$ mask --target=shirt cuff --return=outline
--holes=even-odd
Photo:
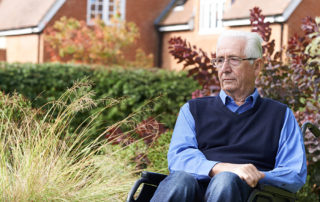
[[[198,174],[200,175],[209,177],[209,174],[212,168],[218,163],[220,162],[216,161],[212,161],[206,160],[208,161],[203,162],[199,168],[198,170]]]

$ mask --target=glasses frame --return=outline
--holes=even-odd
[[[229,62],[228,63],[231,67],[235,67],[240,65],[242,61],[251,60],[255,60],[259,58],[243,58],[235,56],[231,56],[233,57],[228,57],[226,58],[222,57],[216,58],[211,59],[211,63],[214,67],[218,68],[222,68],[225,62]],[[230,63],[230,59],[235,59],[239,61],[239,64],[238,65],[234,65]],[[223,62],[221,66],[216,65],[217,61],[217,59],[221,59],[223,58],[224,61]]]

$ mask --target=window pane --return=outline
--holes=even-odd
[[[225,0],[200,0],[200,17],[199,21],[200,28],[199,26],[200,31],[210,31],[222,27],[222,20],[224,5]]]
[[[126,0],[117,0],[119,1],[113,0],[88,0],[88,4],[89,12],[87,15],[87,20],[89,24],[92,18],[98,17],[104,20],[106,24],[110,24],[110,20],[117,12],[123,19],[125,15],[125,4]]]

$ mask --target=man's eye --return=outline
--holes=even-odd
[[[217,60],[217,63],[224,63],[224,58],[217,58],[216,62]]]
[[[235,57],[231,57],[228,59],[232,62],[238,62],[239,60],[239,58]]]

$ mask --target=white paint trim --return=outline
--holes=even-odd
[[[36,27],[32,28],[25,28],[12,30],[0,31],[0,36],[4,36],[19,35],[29,34],[36,33],[40,32],[40,31],[39,27]]]
[[[43,18],[38,25],[39,32],[40,30],[41,32],[49,21],[50,23],[50,21],[54,16],[57,12],[62,6],[65,2],[67,0],[57,0],[55,3],[49,10]]]
[[[287,21],[290,16],[301,2],[303,1],[301,0],[293,0],[285,10],[282,15],[273,16],[269,16],[265,18],[266,23],[267,22],[274,23],[282,23],[286,21]],[[245,18],[243,19],[225,20],[223,20],[223,26],[237,26],[250,25],[250,18]]]
[[[161,26],[158,28],[159,33],[160,32],[165,32],[182,31],[190,31],[194,29],[194,19],[193,17],[189,20],[188,24],[173,25]]]
[[[282,16],[283,16],[284,20],[285,21],[286,21],[298,6],[302,1],[303,0],[293,0],[285,10]]]
[[[121,7],[121,19],[124,20],[126,19],[126,0],[122,0],[120,7]]]
[[[173,11],[178,12],[179,11],[183,11],[184,9],[184,5],[179,5],[181,6],[175,6],[173,9]]]
[[[235,26],[246,25],[250,25],[250,21],[248,17],[247,19],[243,19],[231,20],[223,21],[223,25],[224,27],[229,26]]]
[[[115,15],[119,8],[120,16],[121,14],[120,19],[125,21],[126,13],[126,0],[121,0],[110,2],[110,0],[103,0],[102,3],[102,11],[101,16],[102,14],[102,19],[105,23],[107,25],[112,25],[111,20],[110,22],[109,14],[114,15]],[[91,3],[92,0],[87,0],[87,10],[86,21],[88,25],[92,25],[94,24],[91,20],[91,5],[95,5],[95,8],[98,8],[96,3],[100,4],[98,3],[100,2],[95,2]],[[113,6],[113,10],[114,9],[111,13],[109,10],[109,6]],[[119,7],[116,6],[118,5]],[[97,11],[96,9],[94,10]]]
[[[0,37],[0,49],[6,49],[6,37]]]
[[[244,18],[246,19],[227,20],[223,21],[223,25],[224,27],[233,26],[237,26],[250,25],[250,19],[248,18]],[[265,18],[265,22],[276,23],[278,22],[279,23],[285,22],[285,20],[283,16],[270,16]]]
[[[184,24],[186,25],[175,25],[163,26],[159,27],[159,31],[162,32],[166,32],[179,31],[183,31],[192,30],[192,27],[188,24]]]
[[[89,5],[90,5],[90,0],[87,0],[87,5],[86,20],[87,24],[90,25],[90,21],[91,17],[90,19],[91,9]]]
[[[200,0],[199,29],[199,33],[210,33],[219,32],[218,30],[222,28],[223,24],[222,25],[223,12],[225,5],[226,0]]]

